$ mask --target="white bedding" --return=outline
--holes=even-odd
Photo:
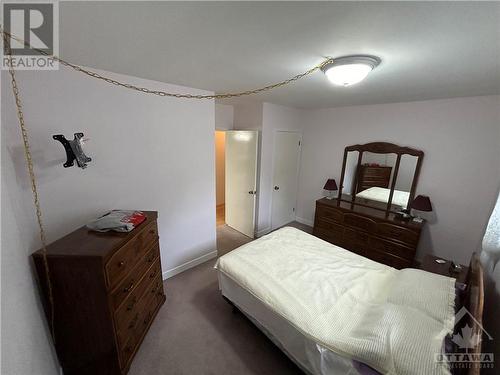
[[[368,371],[365,367],[361,373],[359,368],[365,366],[333,352],[297,330],[284,318],[276,313],[230,278],[220,271],[218,275],[220,292],[227,298],[244,314],[277,346],[308,375],[330,375],[334,374],[355,375],[381,375],[374,370]]]
[[[345,357],[367,364],[381,373],[392,374],[449,374],[448,367],[434,363],[435,354],[440,353],[444,337],[451,332],[454,321],[454,279],[411,269],[397,270],[362,257],[293,228],[283,228],[237,249],[219,258],[216,266],[218,270],[229,277],[257,298],[273,311],[287,320],[299,331],[330,350]]]
[[[380,202],[387,203],[389,199],[390,189],[379,187],[371,187],[356,194],[356,197],[375,201]],[[410,193],[404,191],[394,190],[394,192],[392,200],[392,204],[405,208],[407,207]]]

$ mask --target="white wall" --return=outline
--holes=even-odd
[[[215,241],[214,102],[175,99],[147,95],[116,87],[62,68],[55,72],[18,72],[18,79],[24,103],[25,117],[28,126],[48,240],[52,241],[70,232],[99,215],[113,208],[159,210],[159,230],[162,266],[165,271],[201,256],[215,254]],[[54,374],[57,367],[53,360],[28,257],[39,246],[30,190],[26,174],[20,135],[6,71],[2,75],[2,275],[2,374]],[[51,138],[53,134],[62,133],[68,137],[81,130],[89,139],[86,150],[92,161],[87,169],[63,168],[65,154],[62,145]],[[208,92],[114,74],[104,73],[117,79],[144,86],[177,92],[204,94]]]
[[[263,103],[262,130],[261,156],[260,171],[257,232],[260,236],[271,229],[271,209],[273,185],[273,169],[274,147],[274,137],[277,130],[290,130],[301,131],[303,123],[303,110],[269,103]]]
[[[221,130],[229,130],[233,129],[234,115],[234,109],[232,105],[228,105],[217,103],[215,105],[215,125],[216,129]]]
[[[305,115],[297,216],[301,220],[312,224],[316,199],[322,196],[322,188],[327,177],[340,178],[344,147],[353,144],[377,141],[386,141],[423,150],[425,154],[416,194],[430,195],[434,209],[432,223],[427,223],[420,242],[418,257],[425,253],[432,253],[464,263],[468,262],[472,252],[478,250],[490,211],[500,184],[500,95],[417,102],[345,107],[307,111]]]
[[[217,101],[216,106],[233,107],[233,129],[238,130],[262,130],[263,108],[263,103],[247,97],[243,97],[241,98],[235,98],[219,100]]]

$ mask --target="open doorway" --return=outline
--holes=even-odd
[[[216,130],[215,134],[216,170],[216,223],[217,227],[225,224],[225,131]]]
[[[215,137],[216,212],[217,244],[219,257],[224,254],[252,240],[255,233],[256,200],[258,135],[258,131],[230,130],[225,131],[215,130]]]

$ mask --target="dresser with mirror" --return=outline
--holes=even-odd
[[[366,144],[345,147],[338,197],[334,199],[323,198],[316,201],[316,209],[313,233],[322,239],[369,258],[396,268],[413,267],[416,251],[424,223],[411,220],[407,213],[414,198],[424,153],[419,150],[384,142],[375,142]]]

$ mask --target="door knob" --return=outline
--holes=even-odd
[[[279,186],[274,186],[274,190],[279,190]]]

